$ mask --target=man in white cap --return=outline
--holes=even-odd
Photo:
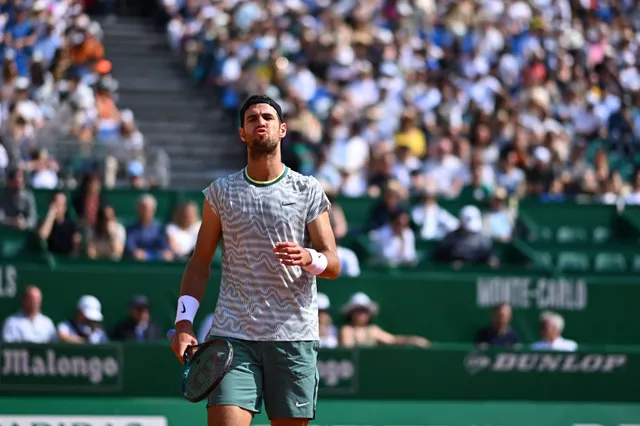
[[[476,206],[468,205],[463,208],[460,213],[460,227],[456,230],[446,235],[444,239],[440,241],[436,249],[436,260],[445,263],[452,263],[454,267],[459,267],[466,263],[471,264],[489,264],[496,267],[498,262],[494,256],[491,238],[482,233],[483,226],[482,215],[480,211]]]
[[[83,295],[79,300],[77,304],[75,318],[71,320],[62,322],[58,326],[58,336],[61,341],[71,343],[87,343],[96,344],[108,342],[107,336],[101,326],[103,319],[100,302],[95,296],[87,295]]]

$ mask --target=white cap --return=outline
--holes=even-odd
[[[482,218],[480,210],[475,206],[469,205],[464,207],[461,211],[460,216],[460,220],[464,228],[470,232],[480,232],[483,226],[482,223]]]
[[[548,148],[547,148],[543,146],[539,146],[535,148],[533,152],[533,156],[535,160],[544,164],[548,164],[550,162],[551,158],[551,153]]]
[[[17,77],[14,83],[14,88],[17,90],[27,90],[30,86],[30,82],[29,78],[25,77]]]
[[[330,307],[330,300],[328,296],[326,294],[322,293],[317,293],[318,310],[328,310]]]
[[[77,309],[81,311],[84,316],[90,321],[101,322],[103,321],[103,316],[101,310],[101,304],[99,300],[95,297],[90,295],[85,295],[80,298],[77,304]]]
[[[342,308],[342,312],[346,314],[357,308],[363,308],[368,310],[371,315],[376,315],[378,311],[378,307],[377,303],[373,302],[369,296],[362,292],[358,292],[351,296],[348,302]]]
[[[121,111],[121,117],[120,115],[121,121],[128,123],[133,123],[134,121],[134,116],[133,112],[129,109],[126,109]]]

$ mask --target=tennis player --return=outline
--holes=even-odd
[[[239,135],[248,148],[248,164],[243,170],[215,181],[204,191],[203,219],[196,246],[183,275],[176,319],[176,332],[171,346],[180,359],[187,345],[197,344],[192,325],[210,274],[210,266],[218,244],[222,239],[222,273],[220,290],[209,338],[224,338],[234,346],[233,367],[208,399],[208,426],[249,426],[255,413],[260,413],[263,399],[272,426],[305,426],[315,417],[319,376],[316,365],[319,342],[316,277],[334,279],[339,275],[340,265],[329,217],[330,203],[316,178],[299,174],[282,163],[280,145],[287,132],[280,105],[267,96],[251,96],[241,108]]]

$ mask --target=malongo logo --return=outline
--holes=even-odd
[[[55,391],[62,390],[93,391],[102,392],[119,390],[122,385],[122,376],[123,360],[120,346],[80,346],[57,345],[44,347],[34,346],[3,346],[0,351],[0,380],[4,389],[9,390],[28,390]]]
[[[594,354],[556,353],[552,354],[546,353],[501,353],[495,354],[471,353],[464,358],[464,366],[468,373],[473,375],[484,371],[497,373],[504,372],[546,372],[569,373],[611,373],[626,366],[628,361],[627,356],[622,354]]]

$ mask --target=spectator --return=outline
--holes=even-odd
[[[515,150],[507,150],[501,157],[496,178],[496,183],[507,190],[509,194],[519,194],[525,183],[525,172],[516,166],[518,155]]]
[[[174,214],[174,220],[166,228],[166,232],[171,249],[178,259],[187,259],[194,250],[201,222],[196,204],[192,202],[187,202],[178,206]]]
[[[326,294],[318,292],[317,296],[319,320],[319,328],[320,344],[321,348],[332,349],[338,347],[338,332],[329,313],[330,303],[330,299]]]
[[[437,262],[450,263],[455,267],[460,267],[466,264],[488,264],[493,266],[497,266],[498,262],[493,253],[493,246],[491,238],[482,233],[483,224],[480,210],[474,206],[466,206],[461,210],[460,217],[460,227],[456,230],[446,235],[444,239],[440,241],[436,249],[435,255]]]
[[[99,175],[94,172],[87,172],[83,177],[80,185],[76,193],[72,199],[72,204],[81,225],[85,227],[92,227],[96,225],[99,212],[105,205],[105,201],[101,191],[101,180]]]
[[[138,211],[138,220],[136,224],[129,226],[126,230],[126,254],[139,261],[153,261],[158,260],[169,261],[173,260],[173,255],[170,249],[168,240],[163,228],[155,219],[157,204],[156,198],[149,194],[146,194],[140,197],[137,207]]]
[[[129,307],[129,316],[117,324],[113,333],[113,339],[123,341],[136,341],[140,342],[157,340],[161,339],[161,332],[159,327],[150,319],[149,302],[146,296],[135,296],[131,301]]]
[[[117,220],[115,210],[110,205],[104,205],[99,208],[95,225],[92,227],[87,228],[86,234],[87,256],[92,259],[101,259],[120,260],[123,254],[126,240],[126,228]]]
[[[489,198],[492,192],[492,184],[486,181],[493,182],[493,169],[489,168],[490,172],[488,174],[482,163],[472,162],[471,171],[471,182],[464,186],[461,191],[459,197],[464,200],[473,200],[476,202],[482,202]],[[489,174],[489,179],[487,176]]]
[[[546,311],[540,314],[540,335],[541,339],[531,345],[531,350],[548,351],[563,351],[572,352],[577,350],[578,346],[576,342],[562,337],[562,333],[564,329],[564,318],[555,312]]]
[[[631,192],[625,197],[624,202],[631,205],[640,205],[640,168],[637,168],[633,175],[631,188]]]
[[[518,335],[511,329],[512,309],[508,304],[497,304],[492,311],[492,321],[490,325],[479,330],[476,337],[475,343],[481,347],[493,346],[502,347],[516,347],[519,343]]]
[[[104,48],[99,40],[94,37],[90,30],[91,21],[87,15],[82,14],[76,18],[75,25],[68,35],[70,46],[69,54],[72,65],[78,67],[83,73],[87,73],[91,67],[93,67],[95,63],[104,58]]]
[[[370,214],[367,231],[378,229],[389,223],[391,213],[406,207],[405,198],[406,200],[406,191],[396,180],[388,182],[383,191],[383,199],[375,205]]]
[[[36,189],[54,189],[58,187],[58,177],[59,165],[54,159],[50,158],[47,150],[41,149],[33,152],[28,168],[31,172],[31,186]]]
[[[115,81],[110,77],[104,77],[97,83],[95,91],[95,98],[97,114],[96,131],[96,138],[102,142],[113,142],[119,137],[121,116],[114,99],[113,94],[116,89]]]
[[[356,277],[360,275],[360,266],[358,258],[354,251],[341,245],[341,241],[347,234],[349,230],[347,220],[341,207],[335,196],[335,191],[331,188],[327,182],[323,180],[321,184],[325,190],[327,197],[331,203],[331,208],[329,215],[331,224],[337,244],[337,250],[341,265],[340,276]]]
[[[390,223],[376,230],[370,232],[369,237],[376,251],[380,261],[389,266],[414,266],[417,262],[417,258],[414,233],[409,226],[410,219],[408,214],[403,210],[397,210],[391,214]]]
[[[24,188],[24,175],[22,169],[11,169],[8,174],[8,180],[7,184],[0,194],[0,223],[22,229],[34,229],[37,223],[37,213],[35,199],[31,191]]]
[[[70,320],[61,322],[58,326],[58,337],[62,342],[79,344],[83,343],[98,344],[107,342],[108,338],[101,325],[103,320],[103,315],[101,311],[101,303],[96,297],[89,295],[85,295],[80,298],[77,303],[75,316]]]
[[[147,189],[148,185],[145,179],[144,174],[144,167],[140,161],[134,160],[128,165],[127,172],[128,174],[130,187],[133,189],[142,190]]]
[[[416,112],[412,110],[405,110],[400,118],[399,129],[395,136],[397,147],[405,147],[409,148],[411,155],[417,158],[422,158],[426,155],[427,149],[427,145],[425,136],[421,129],[416,124]]]
[[[507,190],[499,186],[492,195],[489,204],[490,210],[484,214],[485,234],[497,241],[504,242],[509,242],[512,238],[515,221],[514,214],[508,208],[506,203],[507,199]]]
[[[469,179],[468,178],[469,173],[465,166],[459,158],[453,154],[453,143],[448,137],[442,137],[438,142],[431,157],[425,162],[424,171],[427,179],[435,183],[439,195],[448,198],[452,198],[458,196],[460,192]]]
[[[537,146],[533,152],[534,162],[533,166],[528,171],[526,176],[527,188],[527,192],[534,195],[540,195],[547,191],[553,180],[554,176],[550,165],[552,158],[552,154],[549,149],[543,146]]]
[[[429,346],[430,342],[426,338],[415,336],[407,336],[393,335],[372,324],[373,317],[378,313],[378,305],[374,302],[364,293],[355,293],[350,299],[342,308],[342,312],[346,318],[346,324],[341,327],[340,332],[340,345],[348,348],[357,347],[370,347],[380,345],[407,345],[425,348]]]
[[[30,284],[25,288],[22,300],[22,311],[9,317],[5,320],[2,332],[2,340],[7,343],[50,343],[56,340],[57,335],[55,326],[50,318],[41,313],[42,299],[42,294],[39,288]]]
[[[48,249],[51,253],[58,254],[73,255],[79,253],[81,240],[81,236],[76,223],[69,215],[67,209],[67,198],[65,194],[61,192],[56,192],[52,197],[49,206],[48,212],[39,229],[38,234],[41,239],[46,241]]]
[[[449,233],[458,228],[459,224],[458,219],[437,203],[437,190],[434,185],[426,185],[423,190],[422,195],[422,203],[414,207],[411,212],[411,218],[413,223],[418,227],[420,238],[424,240],[439,240]]]

